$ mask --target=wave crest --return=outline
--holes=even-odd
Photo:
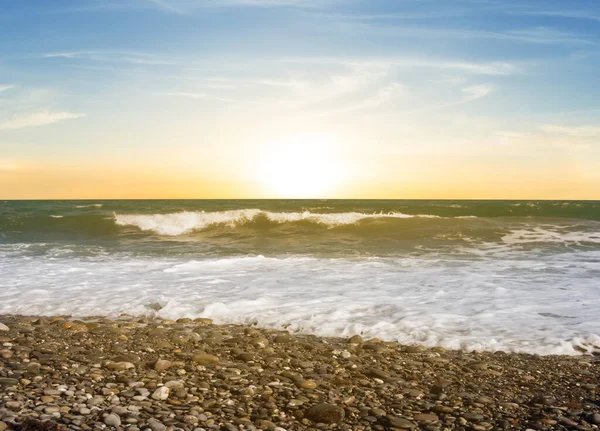
[[[388,213],[366,213],[354,212],[332,213],[313,213],[309,211],[299,212],[273,212],[256,209],[242,209],[238,210],[211,212],[183,212],[163,214],[114,214],[116,224],[120,226],[134,226],[144,231],[152,231],[161,235],[175,236],[205,229],[217,225],[233,227],[256,221],[260,218],[266,218],[269,222],[279,224],[302,221],[306,221],[326,226],[331,228],[346,225],[352,225],[366,219],[374,219],[391,218],[395,219],[422,218],[439,218],[439,216],[431,215],[411,215],[398,212]]]

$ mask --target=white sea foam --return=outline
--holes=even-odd
[[[76,205],[75,208],[86,208],[95,207],[99,208],[103,207],[103,204],[90,204],[86,205]]]
[[[0,253],[0,314],[70,314],[78,316],[133,314],[157,315],[165,318],[210,317],[221,323],[256,323],[269,328],[290,324],[290,329],[324,335],[348,336],[355,333],[412,343],[451,348],[529,352],[544,354],[576,354],[576,345],[590,350],[600,345],[600,323],[597,314],[600,297],[598,286],[600,251],[564,253],[548,256],[523,254],[508,258],[423,256],[419,257],[329,259],[303,256],[283,258],[257,256],[194,258],[157,258],[109,254],[93,258],[77,257],[67,253],[30,254],[25,260],[17,254],[25,251],[20,248],[16,255]]]
[[[261,216],[274,223],[285,223],[303,221],[308,221],[330,227],[335,227],[354,224],[367,219],[380,219],[437,218],[441,217],[427,214],[411,215],[398,212],[384,213],[366,213],[354,212],[332,213],[313,213],[308,211],[300,212],[279,212],[263,211],[259,209],[243,209],[239,210],[208,212],[183,212],[164,214],[114,214],[116,224],[122,226],[134,226],[145,231],[153,231],[162,235],[170,235],[174,236],[205,229],[215,225],[224,225],[232,227],[254,220]]]
[[[600,244],[600,232],[593,232],[571,231],[566,230],[565,226],[545,226],[547,227],[536,226],[536,227],[517,229],[513,230],[502,238],[505,243],[512,244],[543,243],[595,243]]]
[[[50,215],[51,218],[62,218],[65,216],[59,215]]]

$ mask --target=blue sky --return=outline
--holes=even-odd
[[[310,159],[325,158],[340,169],[334,186],[318,191],[328,197],[449,197],[600,198],[600,84],[600,5],[599,1],[421,0],[27,0],[3,3],[0,12],[0,195],[7,197],[190,197],[277,196],[260,180],[266,153],[281,153],[272,163],[290,163],[285,156],[306,143],[310,153],[303,167],[291,166],[288,171],[320,179],[327,163],[311,164]]]

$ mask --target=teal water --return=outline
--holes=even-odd
[[[289,254],[361,255],[365,254],[384,255],[412,252],[428,247],[449,251],[454,247],[476,243],[502,243],[513,240],[525,247],[529,245],[553,250],[568,247],[596,247],[599,243],[600,202],[538,201],[453,201],[323,200],[150,200],[144,201],[130,200],[126,201],[9,201],[0,203],[0,243],[59,243],[86,246],[96,245],[134,252],[157,254],[241,254],[254,253],[274,255]]]

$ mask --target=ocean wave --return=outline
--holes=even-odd
[[[51,218],[62,218],[65,216],[59,215],[50,215]]]
[[[74,207],[79,209],[83,208],[89,208],[94,207],[99,208],[103,207],[103,204],[90,204],[86,205],[77,205]]]
[[[332,213],[313,213],[309,211],[299,212],[274,212],[257,209],[243,209],[237,210],[210,212],[183,212],[164,214],[114,214],[116,224],[120,226],[134,226],[144,231],[152,231],[161,235],[175,236],[205,229],[212,226],[219,225],[234,227],[256,221],[261,218],[277,224],[306,221],[332,228],[347,225],[352,225],[367,219],[400,219],[423,218],[441,218],[440,216],[427,214],[411,215],[398,212],[384,213],[368,213],[354,212]]]
[[[21,256],[0,257],[4,277],[0,282],[0,314],[96,316],[153,315],[169,319],[207,317],[224,324],[245,323],[328,336],[348,336],[362,332],[364,338],[377,337],[402,343],[444,347],[450,349],[523,352],[542,354],[577,354],[600,351],[600,326],[595,305],[599,297],[594,265],[581,258],[585,255],[543,257],[525,253],[516,259],[407,258],[322,258],[294,256],[280,258],[257,255],[206,258],[168,257],[153,258],[119,254],[99,256],[94,259],[80,258],[64,252],[50,260],[39,254],[23,260]]]

